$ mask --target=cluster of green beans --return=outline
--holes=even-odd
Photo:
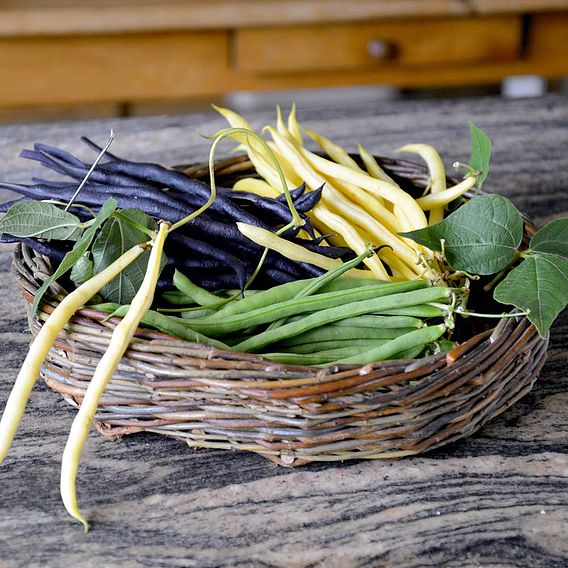
[[[306,365],[365,364],[380,360],[417,357],[441,338],[447,328],[445,321],[449,314],[453,290],[443,286],[431,286],[424,280],[386,282],[347,277],[345,272],[362,260],[361,256],[316,278],[295,281],[262,291],[247,290],[239,300],[230,290],[224,296],[213,294],[197,286],[180,272],[176,272],[174,282],[178,291],[166,293],[163,298],[173,307],[148,312],[141,323],[188,340],[243,352],[257,353],[281,363]],[[128,307],[109,304],[97,306],[115,315],[122,315]]]

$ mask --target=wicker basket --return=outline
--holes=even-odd
[[[149,329],[140,329],[100,402],[95,424],[101,432],[112,437],[143,431],[178,437],[192,447],[245,450],[255,452],[282,466],[296,466],[315,461],[391,458],[417,454],[469,435],[524,396],[531,388],[545,362],[547,345],[526,318],[499,319],[497,325],[466,340],[451,352],[411,361],[391,361],[361,366],[334,366],[323,369],[274,363],[255,355],[228,351],[188,342]],[[107,314],[86,307],[76,314],[51,349],[42,373],[48,385],[76,407],[81,401],[95,367],[119,318],[106,319]],[[17,249],[13,266],[24,297],[30,305],[39,286],[52,270],[49,261],[23,245]],[[402,184],[420,189],[427,181],[427,173],[422,167],[406,162],[380,159],[384,168]],[[251,172],[251,163],[239,157],[217,163],[217,178],[226,185]],[[32,325],[34,335],[64,291],[55,284]],[[206,166],[199,165],[181,169],[197,177],[206,176]]]

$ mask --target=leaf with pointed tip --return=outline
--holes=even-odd
[[[507,276],[494,290],[494,299],[501,303],[515,306],[524,311],[530,311],[528,318],[535,326],[542,337],[546,336],[552,323],[558,315],[566,306],[568,302],[568,260],[556,255],[541,253],[537,253],[528,257],[518,266],[510,272]]]
[[[144,232],[128,223],[124,218],[129,219],[139,225],[154,230],[156,226],[155,221],[141,210],[132,208],[121,210],[121,217],[113,217],[106,222],[97,238],[93,244],[92,251],[95,275],[103,270],[133,246],[147,241],[148,237]],[[122,271],[100,291],[101,297],[108,301],[123,304],[128,304],[132,301],[144,278],[149,257],[149,250],[139,257]],[[161,262],[165,263],[165,256]]]
[[[112,214],[117,206],[117,201],[109,197],[104,203],[90,226],[84,232],[81,238],[75,244],[72,250],[67,253],[54,273],[46,280],[36,293],[32,307],[31,316],[36,314],[39,304],[45,292],[53,282],[69,271],[84,254],[90,245],[98,229]]]
[[[481,188],[489,172],[489,168],[492,146],[491,139],[480,129],[472,122],[470,120],[469,124],[471,139],[471,149],[470,166],[475,170],[480,172],[477,183],[478,187]]]
[[[507,266],[514,260],[522,238],[523,224],[520,214],[508,199],[499,195],[486,195],[473,198],[441,222],[425,228],[401,234],[433,250],[442,250],[441,240],[445,243],[444,249],[448,263],[453,269],[481,275],[486,275],[498,272]]]
[[[533,236],[530,243],[530,249],[535,252],[554,254],[568,258],[568,218],[560,218],[550,222]]]
[[[88,280],[93,276],[93,262],[90,256],[90,252],[86,251],[73,266],[71,270],[70,277],[71,281],[76,285],[74,286],[79,286]]]
[[[26,237],[61,240],[77,240],[82,232],[80,219],[76,216],[51,203],[31,200],[17,203],[10,207],[0,222],[0,232],[19,237]]]

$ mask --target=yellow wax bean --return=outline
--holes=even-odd
[[[334,179],[333,184],[344,196],[362,208],[375,219],[379,221],[390,231],[395,234],[404,231],[404,222],[402,216],[398,217],[386,209],[379,199],[358,187],[353,184]],[[328,176],[322,176],[329,183],[331,183]]]
[[[298,148],[303,157],[317,169],[327,175],[358,186],[393,203],[398,205],[403,208],[409,221],[409,226],[404,230],[412,230],[422,228],[427,226],[426,218],[423,212],[412,197],[400,188],[390,183],[376,179],[363,172],[358,172],[344,166],[323,158],[304,148]]]
[[[280,191],[265,181],[257,178],[244,178],[237,181],[233,186],[233,190],[238,191],[244,191],[256,194],[260,196],[273,198],[278,196],[282,193]]]
[[[64,327],[73,314],[87,302],[123,270],[144,252],[145,245],[135,245],[105,269],[83,284],[64,298],[55,309],[41,328],[31,345],[6,404],[0,423],[0,465],[9,451],[14,436],[22,417],[31,391],[39,375],[41,367],[58,334]]]
[[[376,239],[378,244],[386,244],[392,247],[401,258],[411,266],[415,264],[417,259],[416,252],[412,249],[397,236],[387,229],[380,221],[369,214],[362,208],[344,197],[335,189],[334,185],[328,182],[321,197],[326,206],[343,215],[351,222],[365,228]],[[296,168],[299,174],[311,188],[320,184],[321,179],[313,170],[297,148],[273,129],[268,126],[268,129],[280,150]],[[358,254],[362,254],[365,242],[360,238],[351,242],[350,239],[355,239],[355,235],[350,230],[349,239],[345,232],[338,231],[336,222],[332,225],[322,217],[323,222],[333,230],[340,232],[353,250]],[[314,215],[319,218],[319,210],[317,206],[313,210]],[[366,262],[370,269],[375,256]],[[365,174],[361,174],[369,179],[373,179]]]
[[[383,205],[379,198],[372,195],[354,184],[342,181],[337,179],[333,179],[333,185],[346,196],[356,203],[360,205],[383,223],[391,232],[396,233],[404,231],[404,227],[396,216],[387,209]],[[304,128],[305,132],[329,155],[331,159],[340,164],[362,173],[365,173],[349,155],[347,151],[327,138],[315,132]],[[330,182],[329,176],[323,176]]]
[[[365,148],[358,144],[358,150],[362,160],[369,174],[377,179],[387,182],[399,187],[396,183],[381,167],[376,160],[373,155],[368,152]]]
[[[301,246],[286,240],[265,229],[237,221],[237,226],[240,232],[252,241],[261,246],[268,248],[277,252],[292,260],[309,263],[326,270],[329,270],[343,264],[339,259],[332,259],[320,254],[309,251]],[[369,279],[370,275],[369,271],[355,269],[351,269],[345,274],[348,276]]]
[[[348,246],[358,255],[362,254],[367,246],[367,242],[358,231],[356,227],[346,221],[344,217],[333,212],[327,207],[325,203],[320,202],[313,209],[314,215],[333,231],[342,236]],[[383,280],[390,280],[389,276],[377,255],[366,260],[373,262],[364,262],[377,278]]]
[[[99,361],[71,428],[63,456],[60,485],[63,502],[68,512],[88,529],[88,524],[79,510],[76,497],[76,478],[81,454],[96,412],[99,400],[106,386],[112,377],[131,341],[140,322],[151,306],[161,268],[160,264],[165,240],[168,233],[169,224],[162,222],[153,244],[144,279],[131,304],[127,313],[113,331],[107,350]]]
[[[301,131],[297,119],[296,111],[296,107],[295,103],[294,103],[289,114],[287,123],[288,129],[295,140],[298,144],[302,145],[303,141]]]
[[[444,206],[474,187],[477,181],[477,176],[472,175],[466,178],[456,185],[438,193],[433,193],[417,199],[417,202],[423,210],[430,210]]]
[[[243,117],[230,109],[218,106],[214,104],[212,106],[213,109],[223,116],[232,127],[245,128],[245,129],[253,131],[253,129],[249,122]],[[235,133],[232,137],[242,143],[246,143],[247,138],[245,134],[237,134]]]
[[[378,252],[389,266],[393,272],[393,274],[396,278],[400,278],[406,280],[413,280],[424,275],[424,269],[418,265],[418,257],[415,264],[411,266],[409,266],[405,263],[394,253],[388,248],[384,248]]]
[[[400,187],[380,166],[374,156],[367,151],[363,146],[358,145],[358,151],[369,174],[377,179],[390,183],[398,187]],[[411,224],[407,217],[403,208],[395,204],[392,210],[394,215],[397,219],[406,220],[401,222],[407,226]],[[407,244],[419,253],[422,252],[422,248],[413,241],[410,240],[406,240]],[[377,197],[376,199],[382,199]]]
[[[430,188],[431,194],[435,194],[444,191],[446,188],[445,168],[439,154],[432,146],[424,144],[410,144],[402,147],[397,150],[399,152],[405,152],[417,154],[425,161],[428,167],[431,181]],[[443,207],[437,207],[430,210],[429,220],[429,224],[432,225],[442,220],[444,215]]]
[[[362,171],[361,169],[352,157],[348,153],[345,149],[324,136],[308,129],[304,128],[304,132],[314,140],[331,159],[338,163],[351,168],[357,171]]]
[[[239,142],[241,146],[245,149],[255,169],[270,185],[280,188],[281,184],[280,179],[276,173],[273,164],[263,149],[258,142],[255,145],[255,140],[243,133],[235,133],[230,137]],[[239,128],[245,128],[250,131],[254,132],[250,124],[239,114],[229,109],[213,105],[213,108],[223,116],[232,127]],[[302,182],[294,173],[292,168],[284,161],[279,160],[279,164],[287,181],[289,190],[296,187]]]

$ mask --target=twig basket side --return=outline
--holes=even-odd
[[[181,340],[153,330],[140,328],[101,400],[96,418],[97,428],[106,435],[117,436],[144,431],[181,438],[191,447],[233,449],[255,452],[282,466],[297,466],[314,461],[391,458],[417,454],[468,436],[524,396],[532,387],[546,359],[547,340],[541,339],[526,317],[500,319],[495,327],[469,339],[450,353],[409,361],[391,361],[362,366],[335,366],[322,369],[273,363],[256,355],[233,352]],[[80,404],[100,356],[106,350],[111,334],[119,319],[86,307],[75,314],[49,353],[42,374],[47,384],[75,406]],[[13,266],[23,296],[31,306],[36,291],[53,269],[47,260],[23,245],[16,250]],[[420,188],[427,182],[427,172],[412,163],[382,159],[382,164],[388,172]],[[251,163],[239,156],[217,163],[218,174],[226,185],[243,175],[250,175]],[[32,326],[35,334],[65,291],[54,285]],[[196,177],[203,177],[207,170],[201,165],[182,168]]]

